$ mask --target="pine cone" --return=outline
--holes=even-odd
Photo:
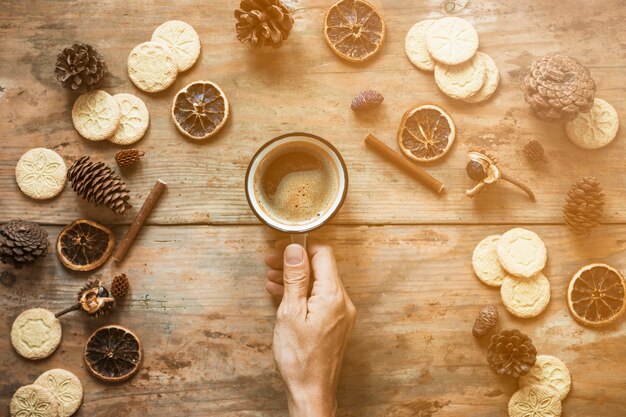
[[[0,227],[0,260],[4,263],[13,265],[17,268],[21,268],[23,265],[33,263],[38,259],[46,256],[48,249],[49,243],[47,238],[48,234],[45,230],[35,223],[22,220],[12,220]]]
[[[491,368],[501,375],[508,375],[516,378],[529,372],[530,368],[535,365],[537,351],[530,338],[516,329],[510,330],[502,330],[498,333],[492,336],[490,342],[488,349],[488,362]]]
[[[604,196],[601,185],[594,177],[584,177],[582,180],[572,186],[568,194],[563,210],[565,222],[575,233],[589,235],[592,229],[600,224],[603,216]]]
[[[136,149],[125,149],[116,153],[114,157],[117,164],[121,168],[133,165],[138,162],[145,153]]]
[[[65,88],[81,92],[96,88],[105,75],[105,63],[103,57],[94,49],[90,45],[84,44],[75,44],[70,47],[63,50],[57,57],[55,72],[56,77]]]
[[[123,180],[113,172],[111,168],[101,162],[91,162],[89,156],[84,156],[74,162],[68,171],[67,176],[71,184],[73,190],[84,199],[96,206],[104,205],[113,211],[118,214],[122,214],[132,206],[128,203],[129,197],[129,192]]]
[[[476,318],[475,323],[472,330],[473,335],[478,338],[485,336],[489,331],[494,328],[497,322],[498,318],[498,312],[497,308],[493,305],[485,305],[479,312]]]
[[[540,161],[544,159],[544,149],[540,142],[536,140],[532,140],[524,146],[523,151],[526,157],[530,160],[535,162]]]
[[[361,92],[352,100],[351,107],[352,111],[367,111],[372,109],[376,107],[382,103],[384,99],[382,94],[374,90],[366,90]]]
[[[111,288],[111,293],[114,298],[120,298],[124,296],[128,293],[129,287],[130,287],[128,278],[127,278],[126,274],[121,274],[121,275],[114,277],[112,281]]]
[[[579,112],[585,113],[590,111],[594,101],[596,86],[588,69],[583,66],[576,60],[570,57],[556,54],[550,54],[532,63],[529,74],[524,78],[524,98],[530,105],[536,115],[541,119],[551,121],[563,120],[567,121],[575,119]]]
[[[234,15],[237,20],[236,27],[237,37],[241,43],[249,42],[256,47],[270,46],[274,48],[279,48],[284,40],[287,40],[294,23],[289,10],[280,0],[242,0],[239,8],[235,10]]]

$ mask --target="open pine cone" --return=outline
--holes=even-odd
[[[568,194],[563,210],[564,220],[571,230],[578,234],[588,235],[592,229],[601,223],[603,215],[604,201],[604,195],[600,184],[594,177],[584,177],[582,180],[572,186]]]
[[[530,368],[535,365],[537,352],[530,338],[515,328],[510,330],[501,330],[499,333],[492,335],[488,349],[488,363],[491,368],[501,375],[508,375],[516,378],[529,372]]]
[[[105,72],[105,62],[101,55],[89,45],[85,44],[75,44],[70,47],[65,49],[58,55],[55,68],[55,76],[64,87],[81,92],[96,88],[104,76]]]
[[[575,119],[579,112],[585,113],[590,111],[594,101],[596,86],[588,69],[583,66],[575,59],[564,55],[550,54],[532,63],[529,74],[524,78],[524,98],[530,105],[536,115],[543,120],[552,121],[567,121]]]
[[[0,227],[0,260],[4,263],[12,265],[20,269],[22,265],[34,263],[37,260],[46,256],[49,245],[48,238],[48,233],[36,223],[20,220],[12,220]]]
[[[248,42],[256,47],[270,46],[274,48],[279,48],[284,40],[287,40],[294,23],[288,8],[279,0],[242,0],[239,8],[235,10],[234,15],[237,20],[236,26],[237,38],[243,43]]]

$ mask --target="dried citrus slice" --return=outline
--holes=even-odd
[[[385,35],[385,22],[376,8],[366,1],[362,0],[340,0],[328,9],[325,19],[324,35],[328,44],[335,54],[348,61],[357,62],[364,61],[376,54],[382,45]]]
[[[623,314],[626,307],[625,297],[626,285],[624,278],[620,271],[608,265],[596,263],[585,266],[577,272],[569,283],[567,296],[569,309],[576,320],[583,324],[596,327],[608,325],[616,320]]]
[[[104,226],[92,221],[83,219],[79,219],[66,226],[59,234],[56,245],[57,255],[62,264],[69,269],[79,271],[90,271],[100,266],[108,259],[112,252],[115,241],[115,238],[111,230]]]
[[[172,111],[172,116],[176,126],[181,133],[192,139],[200,140],[205,139],[215,134],[223,127],[229,116],[229,104],[225,94],[215,83],[208,81],[197,81],[188,85],[177,93],[173,100]]]
[[[432,105],[416,105],[408,110],[404,115],[401,121],[397,136],[399,147],[406,156],[416,161],[423,162],[433,161],[442,157],[450,150],[455,138],[455,126],[450,116],[439,107]]]
[[[87,342],[84,354],[84,358],[88,368],[96,377],[104,381],[111,382],[116,382],[123,381],[131,377],[139,368],[142,357],[141,343],[136,335],[124,327],[113,325],[101,327],[92,334]]]

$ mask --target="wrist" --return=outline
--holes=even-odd
[[[336,397],[334,393],[320,391],[318,392],[311,390],[302,390],[298,391],[290,391],[288,394],[288,404],[290,417],[336,417]]]

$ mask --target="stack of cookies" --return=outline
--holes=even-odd
[[[425,71],[434,71],[435,80],[440,90],[449,97],[461,100],[470,103],[478,103],[488,100],[495,92],[499,83],[499,72],[494,60],[488,55],[478,51],[479,41],[478,35],[472,24],[465,20],[457,17],[446,17],[438,20],[431,19],[420,21],[411,28],[407,34],[405,41],[405,50],[410,61],[418,68]]]
[[[83,388],[79,379],[72,373],[66,370],[60,369],[53,369],[44,373],[37,378],[33,384],[23,386],[16,391],[13,396],[10,403],[10,413],[11,417],[31,416],[50,417],[68,417],[76,413],[82,402],[83,396]]]
[[[522,228],[514,228],[501,235],[493,235],[482,240],[476,247],[473,253],[472,263],[475,274],[484,284],[495,287],[500,287],[503,304],[510,313],[517,317],[528,318],[537,316],[544,311],[550,300],[550,283],[542,272],[547,260],[547,250],[545,244],[536,233]]]

